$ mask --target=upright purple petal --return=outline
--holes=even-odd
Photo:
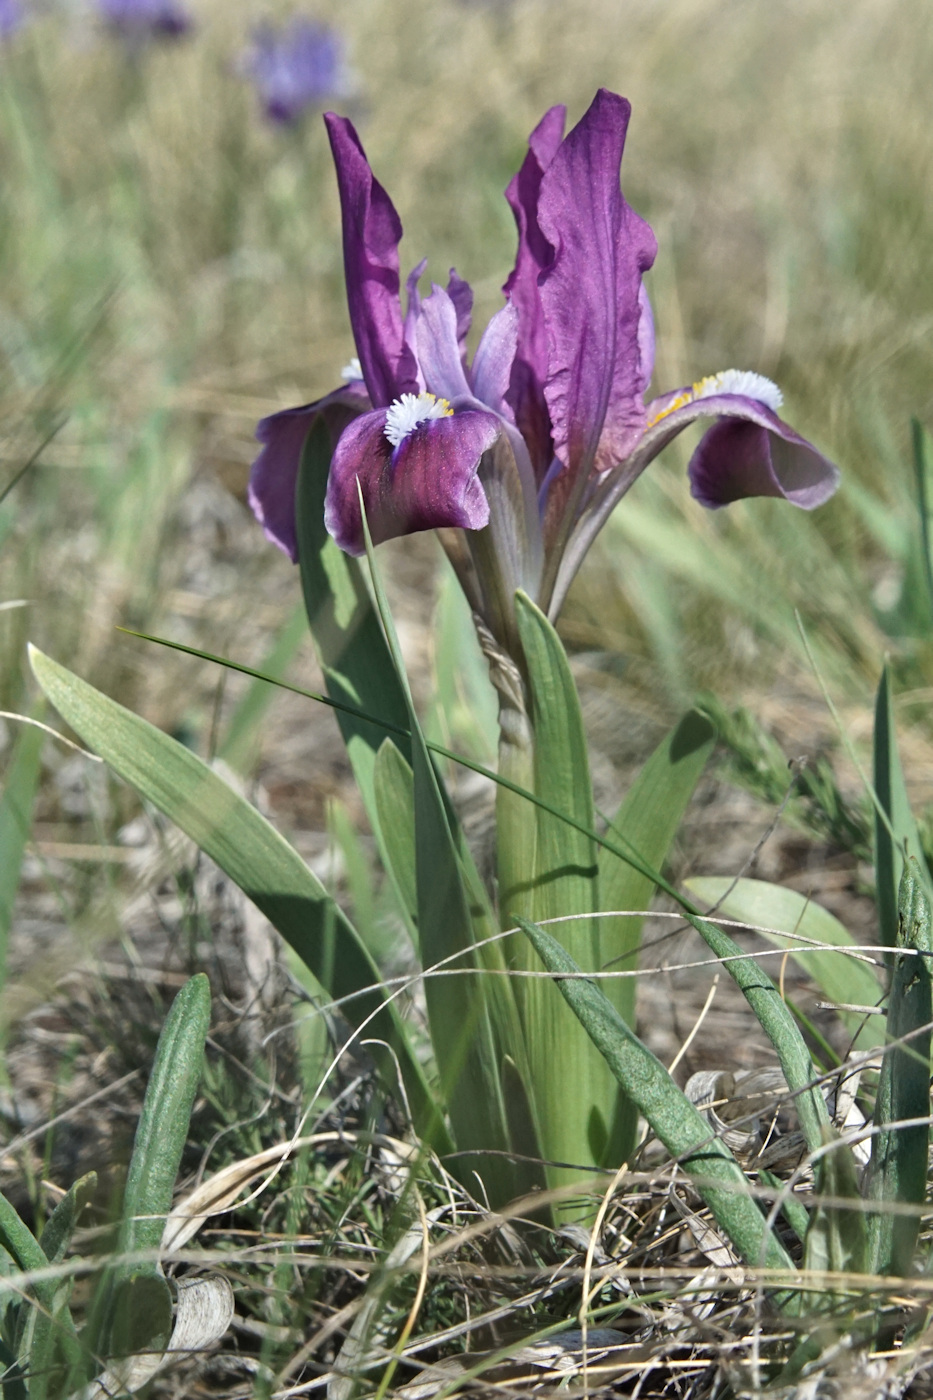
[[[355,129],[349,120],[328,112],[325,118],[336,167],[342,212],[344,255],[349,314],[364,377],[373,405],[385,406],[404,392],[418,392],[417,365],[405,341],[399,293],[400,289],[398,246],[402,233],[401,223],[389,196],[373,175]]]
[[[538,203],[543,174],[554,158],[562,140],[566,113],[564,106],[555,106],[547,112],[529,138],[529,149],[521,168],[507,187],[506,196],[515,217],[519,239],[515,266],[503,289],[518,314],[517,342],[508,397],[516,422],[528,446],[538,483],[548,471],[553,454],[549,415],[543,392],[548,368],[548,343],[539,291],[539,278],[552,261],[553,247],[542,232],[538,220]]]
[[[575,480],[579,473],[602,472],[623,460],[638,440],[645,423],[642,356],[648,345],[638,337],[642,320],[641,277],[653,262],[658,245],[650,228],[626,203],[619,188],[619,171],[630,112],[628,101],[602,89],[582,119],[566,138],[542,178],[538,214],[541,230],[555,249],[553,261],[541,278],[540,295],[548,336],[548,380],[545,392],[552,423],[556,454]]]
[[[345,552],[359,556],[365,549],[359,495],[361,490],[373,543],[418,531],[449,526],[475,530],[489,523],[489,505],[476,473],[483,453],[493,446],[501,426],[492,414],[470,411],[422,422],[393,449],[385,435],[386,413],[378,410],[355,420],[344,432],[334,454],[325,501],[325,526]]]
[[[511,383],[511,372],[517,349],[518,327],[518,314],[514,305],[508,303],[490,319],[475,353],[471,374],[473,394],[478,400],[506,418],[511,419],[512,411],[506,399]]]
[[[298,472],[305,442],[318,415],[325,419],[334,447],[346,425],[370,406],[362,382],[344,386],[321,400],[302,407],[285,410],[262,420],[256,430],[256,437],[263,447],[252,467],[248,491],[249,504],[269,539],[297,563],[297,535],[295,519],[295,497]]]
[[[462,361],[457,332],[457,312],[453,302],[445,290],[434,284],[431,295],[422,301],[415,329],[415,348],[419,365],[428,391],[449,401],[467,396],[470,392]]]

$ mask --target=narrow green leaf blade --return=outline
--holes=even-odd
[[[547,980],[522,979],[518,995],[545,1159],[578,1165],[583,1176],[587,1164],[604,1165],[614,1147],[613,1132],[619,1095],[611,1072],[580,1026],[573,1022],[555,989]],[[595,821],[587,746],[576,688],[562,643],[546,617],[524,593],[516,593],[516,618],[530,683],[535,795],[591,831]],[[560,926],[562,943],[576,963],[588,971],[601,969],[605,961],[599,920],[586,917],[600,908],[597,853],[592,838],[541,809],[518,810],[515,819],[536,824],[533,870],[526,872],[526,890],[515,892],[503,913],[507,922],[519,914],[535,922],[566,915],[577,916]],[[566,1170],[551,1168],[550,1185],[566,1184],[571,1178]],[[500,845],[515,838],[507,828],[499,832]],[[631,1145],[631,1130],[619,1150],[624,1156]]]
[[[79,1178],[57,1204],[48,1219],[39,1240],[40,1245],[50,1263],[59,1262],[66,1253],[78,1218],[85,1205],[92,1199],[97,1186],[97,1173],[92,1171]]]
[[[309,435],[303,451],[296,492],[296,513],[301,581],[308,620],[331,699],[356,707],[398,729],[407,730],[409,721],[407,698],[394,664],[359,563],[340,550],[324,528],[324,502],[331,455],[330,433],[320,419]],[[375,759],[387,734],[379,725],[337,710],[336,716],[368,815],[381,848],[382,838],[373,790]],[[411,743],[399,735],[392,738],[405,758],[411,763]]]
[[[916,824],[909,804],[898,747],[889,672],[886,666],[882,672],[877,693],[873,742],[874,754],[873,786],[883,812],[875,814],[875,868],[881,941],[891,949],[896,945],[898,922],[898,890],[904,866],[904,851],[917,859],[919,876],[928,891],[933,888],[923,855]]]
[[[398,1014],[379,989],[380,974],[349,920],[288,842],[256,810],[185,747],[101,693],[34,648],[29,651],[36,680],[69,725],[121,777],[183,829],[250,898],[290,944],[354,1026],[366,1025],[367,1037],[388,1042],[395,1055],[374,1043],[372,1051],[390,1083],[396,1082],[396,1055],[416,1124],[422,1133],[442,1132],[438,1108]]]
[[[478,1171],[492,1204],[503,1204],[515,1193],[515,1174],[506,1156],[509,1140],[500,1070],[500,1050],[496,1042],[485,978],[470,974],[452,977],[429,975],[432,968],[455,957],[454,967],[476,968],[474,916],[484,934],[491,931],[485,902],[472,904],[470,884],[462,864],[464,850],[452,809],[437,773],[410,696],[402,656],[366,528],[367,553],[374,595],[397,685],[405,698],[412,754],[417,925],[433,1045],[459,1155],[455,1170],[466,1179]]]
[[[627,1095],[637,1104],[661,1142],[693,1178],[698,1190],[738,1252],[752,1266],[792,1271],[792,1261],[772,1233],[766,1232],[764,1217],[749,1192],[746,1177],[726,1146],[710,1132],[709,1124],[676,1085],[661,1062],[638,1039],[595,983],[578,976],[580,970],[567,952],[548,932],[521,918],[520,924],[547,970],[555,975],[556,988],[567,1002]]]
[[[701,902],[715,907],[722,916],[752,925],[761,936],[776,947],[787,949],[794,962],[814,981],[831,1001],[860,1006],[875,1006],[883,993],[876,967],[840,952],[810,950],[802,940],[859,950],[843,924],[828,911],[799,892],[753,878],[693,877],[684,883],[687,890]],[[884,1043],[883,1018],[842,1010],[838,1014],[860,1050],[867,1050]]]
[[[890,1045],[883,1059],[873,1119],[879,1131],[873,1139],[868,1178],[868,1197],[878,1206],[869,1218],[873,1271],[907,1277],[910,1271],[919,1228],[919,1209],[926,1197],[930,1133],[930,1061],[933,1000],[931,981],[933,950],[933,916],[915,858],[911,858],[904,866],[899,892],[897,939],[892,971],[887,1028]],[[917,1213],[894,1214],[897,1205],[918,1208]]]
[[[30,724],[23,725],[17,738],[7,770],[0,806],[0,991],[5,984],[7,945],[24,852],[31,828],[33,807],[39,776],[42,746],[45,736],[41,730]]]
[[[286,620],[260,668],[271,680],[254,678],[234,711],[217,754],[237,772],[247,773],[254,764],[258,750],[258,734],[269,706],[279,690],[273,682],[282,679],[302,640],[307,635],[308,627],[304,606],[299,605]]]

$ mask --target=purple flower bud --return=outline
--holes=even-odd
[[[345,62],[343,42],[339,34],[327,26],[297,15],[280,31],[267,24],[254,31],[252,48],[244,59],[243,70],[254,82],[265,114],[271,121],[284,125],[296,123],[308,109],[323,106],[328,99],[348,95],[351,87],[349,71]]]
[[[192,17],[177,0],[97,0],[99,12],[106,25],[128,44],[138,45],[152,39],[176,39],[186,34],[192,28]]]

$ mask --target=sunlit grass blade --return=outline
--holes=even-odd
[[[712,905],[722,916],[750,924],[767,942],[788,950],[791,958],[831,1001],[868,1008],[879,1003],[883,991],[878,969],[858,957],[858,946],[838,919],[812,900],[794,890],[760,880],[717,876],[690,878],[684,887],[702,903]],[[863,1051],[884,1043],[883,1017],[841,1009],[837,1014],[854,1039],[853,1044]],[[823,944],[852,949],[856,957],[823,949]]]
[[[390,1084],[396,1083],[399,1064],[417,1127],[443,1143],[444,1133],[434,1098],[399,1015],[378,989],[380,973],[351,922],[283,836],[246,801],[189,750],[32,647],[30,657],[38,683],[72,729],[127,782],[186,832],[258,907],[295,950],[331,998],[340,999],[342,1013],[354,1027],[366,1023],[366,1035],[387,1042],[389,1050],[374,1044],[372,1052]]]
[[[905,863],[899,890],[897,939],[894,953],[887,1024],[890,1047],[886,1050],[879,1079],[874,1116],[876,1130],[868,1176],[868,1195],[877,1208],[868,1219],[874,1272],[908,1276],[920,1226],[919,1211],[926,1198],[929,1148],[931,1022],[933,1018],[933,995],[931,989],[933,946],[933,915],[915,858]],[[896,1206],[916,1207],[916,1213],[896,1214]]]
[[[932,888],[915,821],[909,804],[899,752],[889,672],[885,666],[880,679],[876,700],[873,745],[873,779],[875,794],[882,810],[875,813],[875,869],[881,941],[892,949],[896,944],[898,926],[898,891],[903,870],[905,853],[917,859],[919,876],[929,892]]]
[[[751,1266],[793,1271],[793,1263],[774,1235],[766,1230],[764,1216],[750,1194],[746,1176],[727,1147],[710,1132],[709,1124],[673,1081],[664,1066],[635,1035],[595,983],[579,976],[580,968],[550,933],[522,918],[520,924],[546,969],[554,975],[554,982],[626,1094],[636,1103],[657,1137],[690,1176],[718,1222],[742,1258]]]

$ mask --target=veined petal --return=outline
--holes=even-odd
[[[555,452],[572,474],[601,472],[624,460],[639,438],[646,420],[642,400],[646,356],[650,346],[642,321],[641,276],[653,263],[658,245],[650,228],[626,203],[619,188],[619,171],[630,112],[627,100],[601,89],[579,124],[570,132],[542,177],[538,213],[541,230],[555,249],[553,263],[541,277],[540,294],[548,336],[548,378],[545,393],[552,420]]]
[[[403,231],[391,199],[373,175],[355,129],[350,121],[328,112],[325,117],[337,173],[342,212],[344,257],[349,313],[361,365],[372,403],[385,406],[403,392],[418,392],[417,365],[405,341],[399,293],[400,288],[398,246]]]
[[[347,424],[371,407],[363,383],[358,382],[345,385],[324,398],[308,405],[279,412],[262,420],[256,430],[256,437],[263,446],[252,467],[248,491],[249,504],[269,539],[297,563],[297,535],[295,519],[295,497],[298,472],[305,441],[319,414],[324,418],[335,446]]]
[[[553,455],[548,409],[544,397],[544,387],[548,370],[548,343],[539,290],[539,277],[551,263],[554,251],[538,223],[538,204],[543,175],[556,155],[563,137],[566,109],[561,105],[549,109],[529,138],[529,149],[521,168],[506,188],[506,196],[514,215],[518,231],[518,246],[515,266],[503,289],[518,316],[517,341],[508,396],[516,422],[528,446],[539,485],[548,469]]]
[[[708,508],[717,508],[743,498],[765,496],[783,498],[804,509],[814,509],[829,499],[838,487],[840,474],[837,467],[766,407],[752,400],[724,395],[697,403],[722,416],[705,434],[687,466],[692,495]]]
[[[649,384],[653,374],[655,354],[655,332],[653,312],[646,288],[642,282],[639,291],[639,301],[640,313],[637,338],[639,362],[638,382],[640,386],[639,392],[643,395]]]
[[[506,400],[511,380],[511,371],[517,348],[519,314],[513,304],[508,303],[490,319],[475,353],[471,373],[473,394],[478,400],[511,420],[512,411]]]
[[[483,454],[494,444],[502,426],[492,414],[470,411],[420,422],[393,449],[385,435],[386,411],[380,410],[359,418],[343,432],[332,462],[325,503],[325,525],[335,540],[347,553],[358,555],[365,551],[357,481],[361,490],[373,543],[418,531],[449,526],[478,530],[489,523],[489,504],[476,474]]]
[[[453,302],[445,290],[434,284],[431,295],[422,301],[415,329],[415,348],[427,390],[450,401],[469,395],[470,391],[463,366],[457,331],[457,312]]]

